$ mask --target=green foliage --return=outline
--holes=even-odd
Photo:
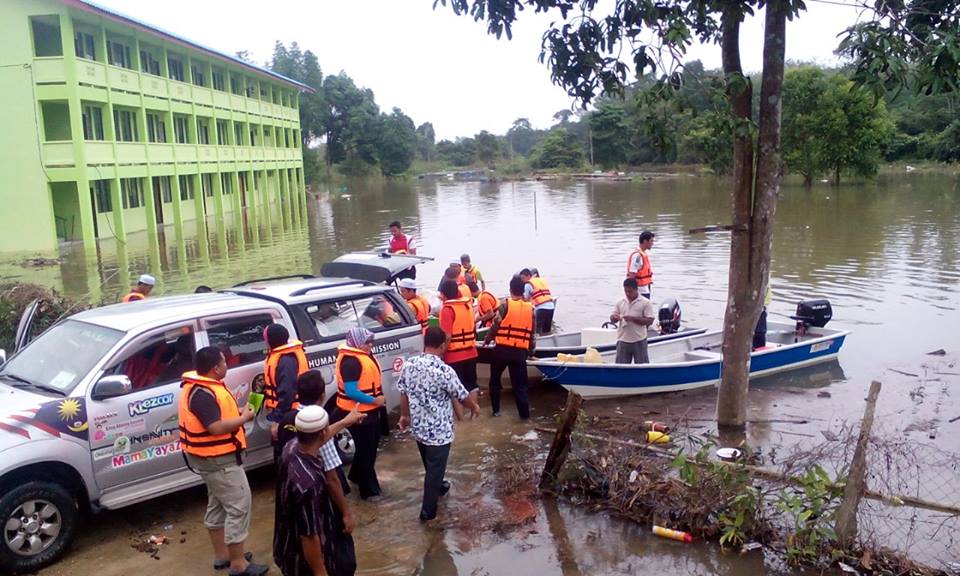
[[[450,165],[460,167],[469,166],[475,163],[477,159],[477,150],[476,141],[472,138],[457,138],[455,141],[443,140],[437,143],[436,149],[438,157]]]
[[[842,495],[834,482],[821,466],[813,465],[800,476],[798,486],[786,489],[777,494],[775,507],[792,521],[792,529],[787,541],[787,557],[790,562],[796,564],[816,561],[826,547],[836,541],[836,534],[833,528],[837,511]]]
[[[630,143],[630,131],[627,121],[627,115],[623,103],[615,100],[602,100],[596,110],[587,117],[592,136],[593,154],[594,163],[606,168],[611,168],[626,162]]]
[[[36,284],[15,283],[0,285],[0,349],[4,349],[11,353],[20,319],[25,309],[34,299],[39,300],[39,305],[33,324],[32,334],[34,337],[64,316],[85,310],[91,306],[84,302],[65,297],[56,291]]]
[[[547,168],[578,168],[583,165],[584,157],[582,143],[572,134],[564,128],[556,128],[548,133],[545,137],[533,150],[530,155],[530,163],[532,167],[540,169]]]
[[[527,118],[518,118],[506,133],[509,149],[515,154],[526,156],[541,139],[545,135],[545,131],[535,130]]]
[[[417,154],[420,160],[428,163],[433,161],[436,153],[435,132],[432,123],[426,122],[417,127],[416,132],[416,138]]]
[[[389,176],[396,175],[406,172],[410,167],[416,155],[417,149],[417,135],[414,122],[398,108],[394,108],[391,114],[381,116],[380,139],[378,145],[378,159],[384,175]]]
[[[494,164],[495,160],[503,155],[499,139],[488,131],[484,130],[475,135],[476,151],[477,160],[483,164],[489,166]]]

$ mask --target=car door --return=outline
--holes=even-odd
[[[178,401],[182,373],[193,369],[197,330],[195,321],[185,321],[147,331],[128,342],[108,361],[104,370],[99,376],[124,375],[130,379],[133,388],[127,394],[101,399],[87,398],[87,406],[91,455],[95,477],[100,488],[105,491],[131,483],[171,473],[185,466],[180,452],[178,422]]]
[[[275,309],[264,309],[201,318],[201,329],[208,345],[220,348],[227,361],[228,369],[225,382],[241,406],[246,404],[254,379],[263,373],[264,365],[268,350],[264,337],[264,330],[269,324],[282,321],[280,313]],[[269,423],[265,419],[265,414],[261,411],[257,418],[245,425],[248,445],[246,461],[248,465],[255,465],[272,458],[271,440]]]

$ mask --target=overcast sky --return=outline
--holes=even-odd
[[[295,41],[318,56],[324,76],[345,70],[358,85],[371,88],[382,111],[398,106],[417,123],[432,121],[439,139],[473,135],[483,129],[503,134],[517,117],[527,117],[538,129],[550,126],[554,112],[572,106],[564,91],[551,83],[548,67],[538,62],[541,35],[553,18],[524,11],[510,41],[488,36],[484,25],[465,17],[455,17],[449,7],[432,10],[433,0],[192,0],[96,0],[101,4],[229,54],[246,49],[259,64],[269,59],[277,39],[288,44]],[[831,64],[837,62],[832,53],[838,43],[837,35],[858,18],[856,9],[809,0],[807,12],[787,25],[787,59]],[[761,63],[763,12],[747,20],[741,31],[742,63],[748,72],[760,70]],[[701,59],[707,68],[720,67],[719,46],[696,46],[688,56]]]

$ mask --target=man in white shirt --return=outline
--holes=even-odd
[[[654,246],[655,234],[650,231],[643,231],[638,238],[639,246],[628,256],[627,271],[626,276],[637,280],[640,295],[649,300],[651,299],[653,276],[653,272],[648,251]]]
[[[625,298],[618,303],[610,317],[611,322],[618,323],[616,364],[623,364],[635,363],[642,364],[649,363],[647,344],[647,327],[654,323],[654,308],[649,299],[640,297],[636,278],[628,278],[623,281]]]

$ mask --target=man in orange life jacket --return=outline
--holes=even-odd
[[[514,276],[510,282],[510,297],[499,306],[497,316],[485,339],[485,343],[496,342],[491,363],[489,389],[493,416],[500,416],[501,377],[505,368],[509,371],[512,388],[519,416],[524,420],[529,419],[529,408],[526,358],[533,354],[536,342],[534,337],[535,315],[533,305],[523,299],[525,284],[519,276]]]
[[[375,468],[381,428],[381,408],[385,403],[381,381],[381,369],[372,352],[374,334],[365,328],[357,326],[348,331],[345,344],[339,346],[335,369],[338,386],[336,405],[339,413],[348,413],[355,408],[367,416],[364,420],[349,427],[355,446],[355,453],[348,478],[357,485],[362,499],[375,501],[380,499],[381,491]]]
[[[651,299],[653,277],[653,273],[648,251],[654,246],[655,234],[650,231],[643,231],[639,236],[639,246],[632,252],[628,258],[626,277],[636,279],[639,289],[639,294],[649,300]]]
[[[440,326],[448,336],[449,340],[443,360],[453,368],[465,388],[471,396],[472,400],[476,401],[479,394],[477,379],[476,321],[472,297],[463,297],[455,281],[447,281],[441,284],[441,295],[445,299],[439,315]]]
[[[430,305],[425,299],[417,294],[416,282],[413,279],[407,278],[399,280],[398,285],[400,293],[404,299],[413,311],[416,319],[421,325],[422,330],[426,330],[428,324],[430,312]]]
[[[468,283],[471,279],[480,286],[482,290],[486,291],[486,285],[482,274],[478,267],[473,266],[469,254],[462,254],[460,258],[460,265],[461,269],[460,276],[462,279],[459,283]]]
[[[536,334],[547,334],[551,332],[555,305],[554,298],[545,280],[541,278],[535,268],[530,270],[525,268],[518,274],[525,284],[523,298],[533,304],[536,317]]]
[[[468,286],[474,299],[477,313],[477,321],[480,326],[487,327],[491,326],[496,315],[500,301],[495,295],[485,290],[481,290],[477,284],[468,282]]]
[[[274,323],[267,326],[264,335],[270,350],[264,364],[264,409],[267,410],[266,418],[271,424],[271,434],[274,445],[274,462],[278,460],[282,446],[277,443],[279,426],[288,412],[299,407],[297,403],[297,378],[309,369],[302,342],[296,340],[290,341],[288,330],[283,325]]]
[[[122,303],[127,303],[146,299],[155,285],[156,281],[154,277],[148,274],[144,274],[139,277],[137,285],[130,290],[132,291],[122,298]]]
[[[402,227],[400,221],[392,221],[389,225],[389,229],[391,236],[389,242],[389,252],[392,254],[405,254],[416,255],[417,251],[415,240],[412,236],[403,233]],[[411,267],[397,274],[397,278],[416,278],[416,267]]]
[[[252,555],[244,550],[249,531],[251,507],[251,494],[246,475],[242,467],[242,455],[247,446],[243,425],[254,419],[256,413],[248,406],[239,408],[236,400],[223,381],[227,371],[226,359],[217,347],[209,346],[196,352],[196,371],[184,373],[178,407],[181,448],[191,469],[200,475],[207,487],[208,501],[204,522],[209,534],[215,553],[214,570],[229,569],[231,575],[260,576],[268,572],[269,566],[251,563]]]

